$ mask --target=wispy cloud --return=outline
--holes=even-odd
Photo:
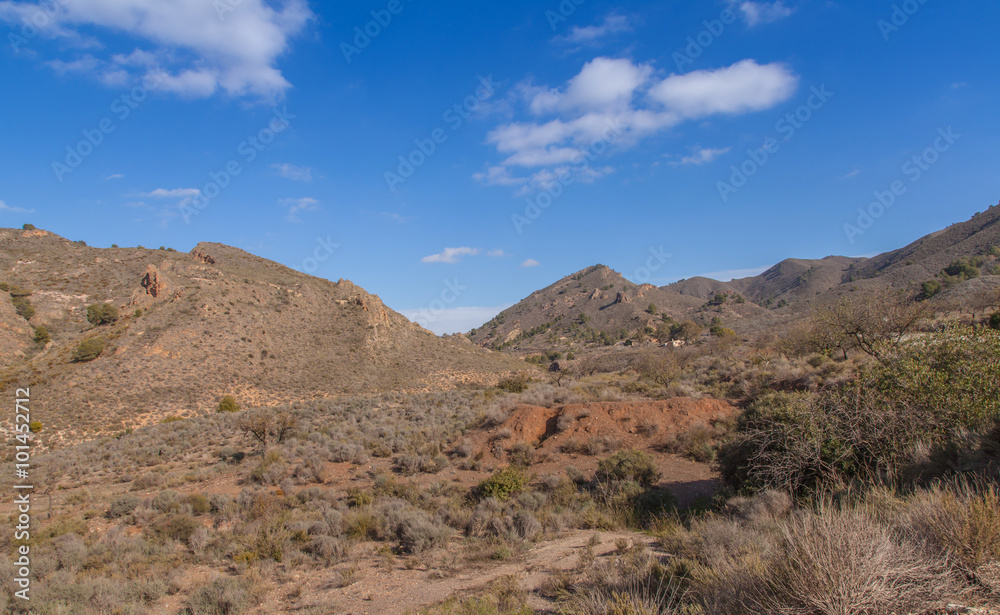
[[[158,89],[190,97],[207,97],[221,91],[232,96],[272,99],[283,94],[291,85],[276,66],[278,58],[287,51],[290,38],[299,33],[313,16],[305,0],[217,2],[190,0],[75,0],[71,2],[49,2],[45,11],[48,18],[39,30],[44,36],[59,37],[68,42],[64,56],[50,60],[48,64],[57,71],[86,73],[107,84],[117,86],[136,81],[147,74],[156,73],[162,77]],[[33,2],[1,1],[0,21],[16,24],[27,23],[38,11],[38,4]],[[126,35],[139,40],[139,46],[133,54],[97,54],[107,48],[97,37]],[[82,47],[91,49],[86,53],[80,53]]]
[[[22,208],[18,207],[8,206],[4,201],[0,200],[0,212],[11,213],[34,213],[34,210]]]
[[[774,2],[762,2],[744,1],[738,3],[738,8],[742,13],[749,27],[754,27],[758,25],[775,22],[790,16],[794,13],[794,9],[786,6],[783,1],[779,0]]]
[[[487,253],[488,256],[493,257],[501,257],[510,256],[502,249],[495,249],[497,250],[492,250]]]
[[[106,177],[105,176],[105,181],[108,181],[116,179],[121,179],[125,177],[123,174],[113,174]]]
[[[310,197],[304,197],[300,198],[291,198],[279,199],[279,204],[288,209],[287,221],[297,223],[302,221],[298,216],[299,212],[319,210],[319,201]]]
[[[840,177],[840,179],[849,179],[853,178],[857,176],[862,172],[860,168],[851,171]]]
[[[467,247],[459,247],[457,248],[445,248],[441,253],[425,256],[420,260],[425,263],[438,263],[455,264],[465,256],[473,256],[479,254],[479,249]]]
[[[628,17],[615,13],[606,16],[601,24],[583,27],[579,26],[573,27],[568,35],[554,39],[560,43],[574,45],[594,45],[611,36],[633,30]]]
[[[521,263],[520,267],[525,268],[538,267],[541,263],[534,259],[529,258]]]
[[[312,169],[308,167],[303,167],[288,163],[281,164],[272,164],[271,168],[275,169],[281,177],[290,180],[307,182],[312,180]]]
[[[690,156],[683,157],[680,161],[672,164],[677,165],[697,165],[699,166],[711,163],[720,156],[731,151],[730,147],[716,149],[710,148],[698,149],[695,153]]]

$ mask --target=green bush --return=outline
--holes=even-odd
[[[241,410],[240,406],[232,395],[225,395],[220,401],[217,408],[217,412],[223,413],[232,412],[237,412]]]
[[[102,354],[105,348],[105,341],[100,336],[82,341],[74,351],[72,355],[73,362],[88,362],[96,359]]]
[[[35,310],[28,298],[32,293],[31,291],[20,287],[14,286],[5,283],[0,286],[0,290],[9,292],[12,304],[14,305],[16,313],[27,320],[30,320],[35,314]]]
[[[995,330],[1000,330],[1000,312],[995,312],[990,318],[988,322],[990,327]]]
[[[641,450],[630,449],[621,451],[599,462],[595,475],[595,479],[600,482],[620,482],[631,481],[647,488],[660,479],[660,474],[651,455]]]
[[[980,263],[975,259],[971,259],[967,257],[963,257],[953,262],[943,269],[945,275],[957,278],[961,280],[976,278],[980,276],[981,272],[979,268]]]
[[[34,341],[39,344],[45,344],[51,341],[51,337],[47,329],[44,325],[40,325],[35,328],[34,333]]]
[[[514,467],[508,467],[497,471],[490,477],[479,483],[475,491],[477,496],[481,499],[492,497],[500,501],[507,501],[514,495],[521,493],[529,482],[528,476],[520,470]]]
[[[500,380],[497,385],[498,388],[513,393],[519,393],[523,392],[528,388],[529,378],[527,374],[523,372],[520,372],[516,374]]]
[[[99,326],[114,323],[118,318],[118,309],[113,305],[109,303],[93,304],[87,306],[87,319],[93,326]]]
[[[747,492],[770,488],[800,492],[876,478],[903,479],[918,471],[932,476],[961,467],[953,461],[969,457],[969,434],[985,434],[1000,421],[1000,332],[958,326],[911,343],[896,354],[862,369],[853,381],[817,394],[772,394],[758,399],[739,417],[734,435],[719,451],[719,469],[724,481],[733,488]],[[920,449],[931,450],[931,460],[919,461],[914,453]]]
[[[917,296],[918,300],[926,300],[935,296],[941,292],[942,288],[942,284],[936,280],[930,280],[923,283],[921,293]]]
[[[38,433],[42,431],[43,427],[43,423],[38,420],[34,420],[29,423],[29,428],[32,433]]]

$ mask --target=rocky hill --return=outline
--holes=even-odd
[[[724,282],[700,276],[661,287],[634,284],[607,266],[597,265],[572,274],[522,300],[470,334],[471,340],[480,345],[522,354],[558,349],[571,349],[613,343],[659,328],[666,318],[675,323],[687,319],[707,327],[714,319],[741,335],[779,326],[783,327],[811,313],[812,305],[833,300],[842,294],[866,287],[891,287],[917,296],[926,281],[938,281],[943,288],[937,300],[940,305],[968,302],[967,296],[992,292],[1000,283],[1000,206],[994,206],[968,220],[929,235],[903,248],[868,259],[836,256],[813,260],[789,258],[756,276]],[[949,277],[944,270],[964,258],[980,265],[981,278]]]
[[[573,348],[596,344],[605,345],[626,339],[636,330],[657,329],[666,320],[677,322],[692,319],[707,322],[724,310],[726,322],[765,318],[768,311],[747,301],[740,302],[735,292],[724,308],[708,310],[706,298],[676,292],[668,288],[634,284],[612,269],[603,265],[596,265],[565,277],[548,287],[533,293],[470,334],[471,341],[484,346],[524,353],[549,349],[555,346]]]
[[[519,366],[514,360],[460,340],[439,338],[386,307],[378,297],[346,280],[334,282],[312,277],[223,244],[201,243],[191,253],[137,248],[95,249],[43,231],[2,229],[0,237],[0,303],[0,378],[5,388],[31,385],[34,415],[61,438],[72,440],[103,432],[115,432],[175,415],[184,416],[213,410],[222,396],[232,394],[243,406],[280,404],[339,395],[384,390],[420,390],[489,382]],[[88,305],[111,303],[116,320],[96,326],[87,320]],[[75,354],[84,340],[98,337],[105,347],[96,359],[82,362]],[[24,295],[32,312],[18,316],[12,294]],[[45,327],[52,341],[35,341],[34,327]]]

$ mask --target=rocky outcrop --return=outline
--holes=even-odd
[[[633,300],[628,294],[622,291],[619,291],[616,296],[614,303],[616,304],[629,303]]]
[[[193,258],[203,263],[211,265],[216,263],[216,260],[210,255],[200,250],[195,249],[191,254]]]
[[[147,305],[155,301],[170,298],[173,293],[175,299],[178,293],[174,293],[173,284],[156,265],[149,264],[139,282],[140,288],[134,290],[132,296],[131,300],[128,305],[133,306],[140,306]]]

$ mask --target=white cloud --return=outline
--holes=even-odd
[[[281,164],[272,164],[271,167],[275,169],[281,177],[287,179],[295,181],[302,181],[307,182],[312,180],[312,169],[308,167],[303,167],[287,163]]]
[[[857,176],[862,172],[860,168],[853,170],[840,177],[840,179],[849,179],[853,178]]]
[[[577,26],[573,27],[568,35],[556,39],[557,42],[580,45],[593,45],[610,36],[621,33],[631,31],[632,27],[627,17],[613,13],[606,16],[600,25],[583,27]]]
[[[487,139],[505,159],[472,176],[479,182],[491,185],[517,186],[522,193],[540,183],[537,175],[525,177],[513,172],[516,167],[548,170],[575,167],[577,172],[590,180],[610,172],[609,168],[592,170],[589,166],[596,156],[632,147],[645,137],[689,121],[719,114],[736,115],[769,109],[790,98],[798,84],[798,77],[781,63],[759,64],[750,58],[722,68],[659,78],[652,66],[625,59],[598,57],[588,62],[563,87],[551,88],[535,86],[529,81],[515,88],[529,113],[538,119],[509,121],[488,132]]]
[[[18,207],[8,206],[4,201],[0,200],[0,212],[11,213],[34,213],[34,210],[30,209],[26,209]]]
[[[130,36],[137,48],[129,55],[115,54],[103,57],[87,54],[56,59],[48,63],[56,70],[86,72],[107,84],[120,85],[152,72],[162,74],[160,89],[191,97],[207,97],[221,90],[230,95],[272,99],[281,95],[291,86],[276,66],[277,59],[287,50],[289,38],[299,33],[312,16],[305,0],[284,0],[280,5],[259,0],[233,2],[198,0],[74,0],[70,2],[45,2],[48,24],[40,31],[50,37],[66,37],[84,47],[104,47],[89,37],[105,34]],[[15,23],[40,12],[39,3],[2,1],[0,5],[0,20]]]
[[[502,249],[495,249],[497,250],[492,250],[487,253],[488,256],[493,257],[501,257],[510,256]]]
[[[681,75],[672,75],[652,88],[649,93],[652,98],[688,118],[695,119],[714,114],[740,114],[768,109],[788,99],[794,92],[798,84],[798,78],[784,65],[777,63],[759,65],[753,60],[744,60],[729,67],[715,70],[701,70]]]
[[[627,109],[636,90],[649,79],[653,71],[650,65],[636,65],[627,59],[615,59],[598,57],[586,64],[580,72],[568,82],[565,92],[553,90],[543,90],[535,94],[531,104],[531,110],[537,114],[560,110],[580,109],[585,110],[606,110],[610,108]]]
[[[107,181],[117,179],[121,179],[125,177],[123,174],[113,174],[106,177],[105,176],[105,181]]]
[[[671,164],[690,165],[703,165],[711,163],[720,156],[728,152],[732,149],[730,147],[717,149],[709,148],[703,148],[696,151],[693,155],[689,156],[683,157],[679,163],[673,163]]]
[[[289,209],[287,217],[289,222],[301,222],[298,213],[305,211],[314,211],[319,209],[319,201],[310,197],[305,197],[301,198],[287,198],[279,200],[279,204]]]
[[[521,263],[520,267],[527,268],[536,267],[540,265],[540,262],[534,259],[527,259]]]
[[[458,262],[462,256],[473,256],[479,254],[479,250],[475,248],[465,247],[459,247],[457,248],[445,248],[443,252],[423,257],[421,261],[425,263],[441,263],[454,264]]]
[[[154,198],[191,198],[200,194],[200,190],[195,188],[165,189],[159,188],[142,195],[143,196]]]
[[[432,310],[426,309],[403,309],[399,311],[402,315],[439,335],[467,332],[482,325],[510,306],[506,305],[498,307],[461,307]]]
[[[756,2],[748,1],[740,2],[738,6],[749,26],[754,27],[758,25],[774,22],[790,16],[795,10],[788,7],[780,0],[773,2]]]

